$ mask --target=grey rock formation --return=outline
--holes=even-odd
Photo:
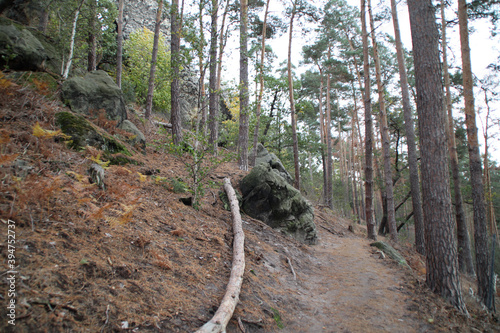
[[[78,113],[88,114],[104,109],[109,119],[116,120],[120,123],[127,118],[126,107],[122,92],[110,76],[104,71],[99,70],[88,73],[83,77],[74,77],[64,82],[62,86],[62,97],[65,104],[69,105],[72,111]]]
[[[296,239],[307,244],[313,244],[317,243],[317,234],[316,227],[314,223],[314,215],[313,208],[301,194],[299,191],[285,181],[285,179],[272,169],[270,164],[262,163],[252,169],[252,171],[240,182],[240,187],[243,197],[243,202],[242,207],[244,212],[252,217],[263,221],[272,227],[292,236]]]
[[[69,112],[60,112],[56,114],[56,125],[60,127],[64,134],[71,136],[70,147],[79,150],[84,148],[88,145],[98,148],[110,154],[114,154],[121,153],[129,156],[131,155],[124,145],[109,134],[98,128],[83,117]]]
[[[119,126],[119,128],[132,134],[133,134],[134,137],[128,140],[127,141],[134,146],[137,145],[144,151],[146,147],[146,140],[145,136],[132,122],[128,120],[124,120]]]
[[[145,27],[154,32],[158,2],[157,0],[124,0],[124,25],[123,29],[124,37],[126,40],[130,34],[138,29]],[[160,31],[170,39],[170,21],[168,17],[168,11],[164,5],[162,18],[164,18],[160,26]],[[117,5],[118,7],[118,1],[116,1]]]
[[[267,164],[271,166],[272,170],[285,179],[289,183],[287,184],[293,185],[293,179],[290,175],[285,168],[282,163],[276,155],[268,152],[266,148],[260,143],[259,143],[257,147],[257,158],[256,156],[255,167],[262,163]],[[253,148],[249,155],[252,156],[253,152]]]
[[[56,73],[60,72],[61,61],[56,51],[50,44],[44,36],[35,30],[16,24],[5,18],[0,18],[0,65],[2,68],[7,67],[11,69],[27,71],[50,71]]]

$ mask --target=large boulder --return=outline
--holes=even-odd
[[[37,31],[15,23],[5,18],[0,18],[0,66],[3,68],[8,68],[16,70],[29,71],[50,71],[56,73],[60,70],[61,65],[61,61],[54,47],[48,42],[47,38]]]
[[[301,194],[299,191],[292,186],[277,172],[272,169],[270,164],[261,163],[252,169],[252,171],[241,181],[240,186],[243,198],[242,208],[245,213],[252,217],[263,221],[272,227],[280,230],[307,244],[313,244],[317,243],[317,236],[316,227],[314,223],[314,217],[313,208]]]
[[[127,118],[126,106],[121,89],[116,84],[110,76],[104,71],[99,70],[87,73],[84,77],[74,77],[64,82],[62,86],[62,96],[64,103],[68,105],[73,112],[87,114],[104,109],[109,119],[116,120],[120,123]]]
[[[273,153],[269,153],[267,149],[260,143],[259,143],[257,147],[257,154],[256,158],[255,165],[256,166],[262,163],[270,165],[273,171],[285,179],[289,183],[287,184],[293,185],[293,179],[287,171],[277,156]],[[252,156],[254,150],[252,149],[249,156]]]

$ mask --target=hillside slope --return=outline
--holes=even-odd
[[[2,276],[9,276],[9,254],[14,254],[15,297],[7,296],[12,284],[3,277],[0,286],[1,303],[16,301],[16,326],[9,325],[6,305],[0,308],[0,332],[112,332],[119,331],[150,332],[192,332],[210,318],[217,308],[229,276],[232,256],[231,214],[224,209],[218,194],[223,177],[230,177],[235,188],[244,175],[234,162],[224,163],[210,176],[217,185],[207,190],[198,211],[180,201],[187,193],[176,193],[189,175],[182,163],[162,149],[162,144],[147,146],[147,154],[134,153],[137,164],[113,165],[106,170],[105,190],[89,182],[87,170],[92,161],[101,159],[95,147],[79,151],[69,150],[62,139],[49,135],[45,138],[32,135],[37,121],[44,130],[55,130],[54,114],[65,109],[44,87],[22,86],[4,78],[0,84],[0,165],[1,193],[0,197]],[[316,216],[320,240],[317,246],[306,246],[273,230],[262,222],[243,216],[246,239],[246,270],[241,297],[227,332],[239,332],[238,318],[247,332],[400,332],[455,331],[466,332],[474,330],[494,332],[500,330],[495,318],[471,307],[474,320],[463,318],[423,286],[423,277],[405,270],[369,247],[362,229],[355,234],[348,232],[349,222],[318,206]],[[422,259],[401,248],[414,268],[422,270]],[[9,252],[9,225],[15,226],[15,250]],[[163,142],[165,135],[150,131],[148,142]],[[144,125],[134,113],[128,116],[142,130]]]

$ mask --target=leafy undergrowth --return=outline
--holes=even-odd
[[[222,164],[210,177],[217,185],[205,192],[199,211],[183,204],[180,199],[189,195],[180,191],[189,177],[183,164],[160,149],[149,146],[145,155],[128,146],[138,165],[110,166],[106,169],[105,190],[89,182],[87,170],[93,161],[101,162],[101,152],[93,147],[78,152],[67,148],[66,139],[57,135],[35,136],[32,128],[55,131],[54,114],[67,109],[47,94],[3,80],[0,84],[0,177],[1,181],[0,216],[3,222],[14,221],[16,242],[16,327],[7,324],[7,307],[0,307],[0,331],[33,332],[107,332],[127,330],[146,332],[192,332],[212,317],[223,295],[230,272],[232,253],[231,213],[224,210],[218,194],[223,177],[230,177],[235,186],[244,175],[233,162]],[[264,224],[244,216],[244,227],[246,234],[246,271],[240,301],[227,332],[238,332],[238,318],[249,332],[285,331],[296,315],[289,287],[296,284],[292,276],[290,257],[297,270],[307,270],[313,259],[313,247],[305,246],[276,232]],[[475,320],[466,320],[420,285],[422,279],[409,276],[408,283],[414,292],[415,304],[422,312],[422,320],[443,316],[449,325],[442,328],[475,326],[482,331],[494,327],[494,320],[479,310],[473,313]],[[8,254],[7,223],[1,223],[2,281],[0,285],[1,304],[8,300],[6,279]],[[342,223],[330,212],[320,212],[321,222],[347,233],[347,223]],[[161,141],[165,135],[150,131],[148,142]],[[128,116],[143,131],[144,126],[133,113]]]

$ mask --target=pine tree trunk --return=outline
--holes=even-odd
[[[417,106],[420,137],[423,208],[425,206],[424,217],[426,248],[426,282],[430,289],[445,298],[461,312],[467,315],[467,310],[461,294],[461,287],[458,271],[458,263],[449,185],[449,173],[447,159],[448,155],[445,129],[446,119],[442,109],[443,103],[443,90],[441,78],[440,58],[438,47],[439,39],[434,7],[431,0],[408,0],[408,4],[414,54],[415,74],[417,97]]]
[[[370,72],[368,52],[368,36],[366,24],[366,0],[361,0],[361,15],[364,65],[364,97],[365,119],[365,215],[367,227],[367,237],[370,239],[376,240],[375,222],[373,216],[373,133],[373,127],[371,107],[371,91]]]
[[[415,231],[415,244],[417,252],[423,255],[425,254],[425,243],[423,219],[423,212],[421,200],[418,163],[414,125],[408,88],[408,81],[403,54],[403,49],[400,32],[396,4],[395,0],[391,0],[391,8],[394,28],[399,72],[402,97],[405,126],[407,140],[408,158],[410,177],[410,186],[412,198],[413,215]]]
[[[174,145],[178,145],[182,140],[182,123],[180,111],[179,98],[180,90],[179,86],[180,66],[180,46],[181,22],[179,22],[179,0],[172,0],[171,9],[171,71],[172,75],[171,90],[171,113],[172,135]]]
[[[248,69],[248,53],[247,48],[248,38],[248,34],[247,30],[248,26],[248,0],[241,0],[240,15],[240,93],[240,119],[238,144],[239,162],[239,168],[242,170],[248,170],[248,150],[249,128],[249,114]]]
[[[441,17],[443,64],[444,83],[446,95],[445,102],[448,124],[447,129],[448,143],[450,155],[450,164],[452,171],[455,211],[457,230],[458,254],[459,268],[461,272],[472,276],[475,275],[470,242],[466,218],[463,206],[463,201],[461,191],[461,185],[457,151],[456,148],[455,135],[450,86],[450,81],[447,58],[446,20],[444,10],[444,1],[441,1]]]
[[[327,76],[326,111],[325,137],[327,149],[326,157],[327,169],[327,204],[330,209],[334,209],[333,194],[333,165],[332,156],[333,154],[332,149],[331,126],[331,89],[331,76],[328,72]]]
[[[481,301],[491,310],[491,304],[486,304],[490,284],[488,265],[489,265],[488,254],[488,235],[486,223],[486,218],[484,194],[484,190],[482,180],[482,171],[477,132],[475,109],[474,105],[473,86],[468,31],[468,24],[467,9],[465,0],[458,0],[458,13],[462,60],[463,82],[463,92],[464,96],[468,146],[471,182],[474,216],[474,237],[476,260],[476,271],[477,277],[478,295]]]
[[[298,144],[296,116],[294,95],[293,80],[292,71],[291,54],[292,46],[293,26],[294,20],[296,13],[296,1],[294,1],[290,20],[289,29],[288,61],[287,69],[288,69],[289,98],[290,102],[291,122],[292,128],[293,153],[294,161],[295,176],[294,181],[294,187],[300,191],[300,176],[299,157]]]
[[[124,4],[124,0],[119,0],[119,7],[117,25],[117,63],[116,82],[119,88],[121,88],[122,74],[123,47],[123,16]]]
[[[378,47],[375,35],[375,29],[371,6],[371,0],[368,0],[369,13],[370,17],[371,35],[376,72],[376,79],[378,91],[380,115],[380,128],[382,140],[384,167],[385,190],[386,194],[385,210],[390,237],[392,241],[397,241],[397,229],[394,206],[394,193],[391,163],[390,148],[390,142],[385,100],[385,91],[382,83],[380,59],[378,53]]]
[[[156,67],[158,48],[161,21],[163,2],[162,0],[158,1],[158,6],[155,24],[155,28],[153,44],[152,56],[151,61],[150,74],[148,84],[148,91],[146,99],[146,103],[145,118],[149,120],[151,116],[153,102],[154,84]]]
[[[218,7],[218,0],[212,0],[211,17],[211,29],[210,52],[209,67],[210,71],[209,82],[209,125],[210,135],[209,142],[212,146],[214,154],[217,154],[219,113],[219,103],[217,87],[217,29]]]
[[[96,70],[97,62],[97,41],[96,32],[97,10],[97,5],[96,0],[92,0],[90,3],[90,15],[89,22],[88,45],[88,62],[87,71],[90,72]]]
[[[323,107],[323,95],[324,83],[323,72],[320,65],[316,64],[319,70],[320,76],[320,83],[318,107],[319,111],[319,127],[320,133],[321,151],[323,170],[323,203],[329,207],[328,195],[327,191],[328,185],[328,179],[327,181],[328,173],[328,167],[326,162],[325,145],[326,147],[325,132],[325,125]]]
[[[253,144],[253,153],[251,157],[249,162],[251,166],[255,166],[255,162],[257,154],[257,148],[259,132],[260,120],[260,115],[261,111],[264,86],[264,64],[265,56],[266,40],[267,24],[267,20],[269,5],[270,0],[267,0],[266,5],[264,17],[262,33],[261,50],[260,65],[259,72],[260,76],[259,81],[259,87],[260,87],[257,101],[256,114],[256,122],[254,131]]]

